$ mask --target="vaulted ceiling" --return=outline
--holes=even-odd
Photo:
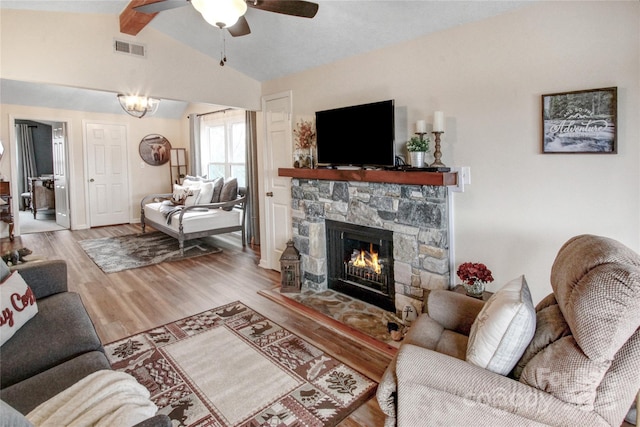
[[[251,27],[251,34],[240,37],[225,36],[227,65],[259,81],[268,81],[310,68],[418,37],[422,35],[480,20],[524,6],[534,0],[515,1],[411,0],[314,0],[320,5],[317,14],[313,19],[295,17],[249,8],[245,16]],[[79,13],[96,13],[113,15],[115,20],[125,15],[125,27],[139,26],[142,32],[151,27],[218,60],[223,46],[222,30],[208,24],[191,5],[161,12],[154,16],[138,13],[122,14],[130,5],[129,0],[1,0],[0,8],[25,9]],[[135,4],[159,0],[133,0]]]
[[[221,57],[221,49],[226,46],[227,67],[232,68],[258,81],[267,81],[415,38],[430,33],[481,20],[525,6],[536,0],[471,0],[313,0],[320,6],[313,20],[248,8],[245,17],[251,28],[251,34],[240,37],[231,37],[227,32],[207,24],[200,14],[185,0],[185,6],[152,15],[133,13],[131,9],[141,3],[150,3],[168,0],[0,0],[0,9],[19,9],[86,14],[107,14],[120,21],[127,33],[143,32],[152,28],[217,60]],[[97,112],[126,114],[113,102],[114,94],[104,92],[0,79],[1,102],[6,103]],[[164,100],[155,116],[167,118],[179,118],[187,106],[186,102]]]

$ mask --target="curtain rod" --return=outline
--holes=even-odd
[[[232,108],[225,108],[227,109],[218,110],[216,111],[199,114],[195,115],[198,117],[200,117],[212,114],[224,112],[232,110],[235,110]]]

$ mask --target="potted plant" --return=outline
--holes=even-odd
[[[410,162],[413,167],[423,167],[424,165],[425,152],[429,149],[429,144],[430,140],[429,137],[424,138],[423,136],[414,136],[408,142],[407,140],[406,146],[410,156]]]
[[[487,283],[493,282],[494,279],[491,272],[484,263],[477,263],[465,262],[459,266],[457,273],[458,277],[463,281],[463,285],[466,291],[467,295],[477,298],[482,298],[485,287]]]

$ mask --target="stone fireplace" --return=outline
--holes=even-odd
[[[312,179],[292,178],[292,220],[294,241],[302,256],[303,287],[320,291],[333,287],[337,276],[326,253],[338,251],[335,244],[327,242],[327,225],[342,224],[349,239],[357,234],[356,240],[375,245],[381,237],[373,238],[359,234],[365,227],[384,232],[390,242],[387,264],[391,276],[386,284],[376,278],[370,287],[379,293],[384,293],[386,285],[388,292],[386,307],[399,313],[410,303],[422,312],[425,291],[435,289],[445,289],[449,287],[449,272],[448,191],[445,185],[419,185],[378,182],[344,181],[325,179]],[[349,277],[346,282],[356,282],[356,294],[369,283]],[[359,299],[367,300],[367,296],[357,295]],[[340,278],[338,286],[343,286],[344,279]],[[340,257],[347,257],[342,248]],[[342,260],[338,268],[345,268]]]

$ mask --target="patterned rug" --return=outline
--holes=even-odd
[[[77,242],[87,254],[105,273],[112,273],[156,264],[167,261],[175,261],[188,258],[221,252],[221,249],[214,247],[203,239],[195,239],[184,242],[184,256],[180,255],[178,240],[159,231],[113,237],[84,240]]]
[[[371,397],[375,391],[377,384],[238,301],[230,304],[141,333],[104,346],[113,369],[129,373],[150,390],[154,402],[160,410],[181,426],[319,426],[334,426]]]

